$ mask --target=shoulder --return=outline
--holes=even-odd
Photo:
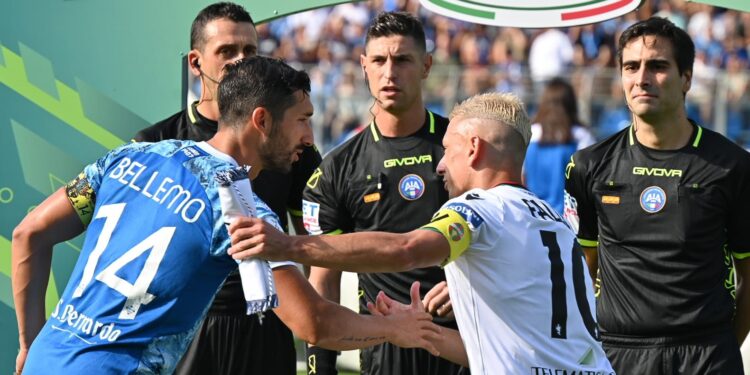
[[[174,137],[179,129],[185,121],[185,110],[182,110],[162,120],[149,127],[143,129],[138,132],[134,138],[135,141],[155,142]]]
[[[469,226],[473,230],[479,228],[485,222],[486,211],[491,210],[488,206],[493,204],[494,200],[492,196],[486,191],[482,189],[472,189],[461,195],[451,199],[446,202],[441,209],[440,212],[452,211],[458,214]]]
[[[597,143],[591,145],[575,152],[571,160],[577,165],[587,165],[605,162],[609,159],[611,155],[616,154],[625,150],[628,144],[630,135],[630,126],[609,137]]]

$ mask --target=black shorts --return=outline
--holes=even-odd
[[[368,348],[362,349],[360,353],[361,369],[361,374],[368,375],[469,375],[470,373],[468,369],[449,361],[432,355],[424,349],[407,349],[398,347],[389,343],[385,343]]]
[[[177,368],[174,374],[183,375],[224,374],[251,374],[264,375],[269,374],[296,375],[296,355],[292,333],[272,311],[264,313],[263,325],[259,324],[256,315],[207,315]]]
[[[674,338],[670,337],[650,338],[636,338],[608,335],[602,334],[602,345],[617,375],[638,374],[661,375],[707,375],[711,374],[722,375],[743,375],[743,365],[738,342],[735,335],[729,329],[706,335],[693,335],[689,337]]]

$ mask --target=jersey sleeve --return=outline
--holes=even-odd
[[[338,171],[333,164],[332,159],[324,159],[319,168],[316,169],[306,183],[302,201],[303,221],[305,228],[309,234],[315,235],[324,234],[335,234],[351,231],[351,219],[342,202],[343,187],[336,185]]]
[[[747,230],[750,228],[750,199],[746,199],[750,194],[750,162],[747,162],[750,158],[747,153],[743,154],[745,162],[744,167],[735,169],[738,176],[738,180],[736,184],[737,190],[732,204],[727,223],[727,229],[728,241],[727,246],[733,257],[740,260],[750,258],[750,231]]]
[[[452,199],[445,203],[433,216],[429,223],[420,228],[437,232],[443,235],[449,243],[450,249],[450,255],[441,264],[443,267],[455,260],[470,248],[472,244],[479,236],[485,225],[478,206],[484,199],[479,196],[479,193],[471,192],[466,195]],[[470,200],[465,198],[470,194],[478,198],[474,198]]]
[[[589,181],[587,171],[581,157],[581,152],[577,152],[571,158],[566,167],[565,174],[566,179],[564,197],[564,217],[571,227],[577,234],[579,245],[586,247],[598,247],[598,219],[594,202],[594,198],[591,181]]]
[[[103,157],[91,164],[85,166],[82,172],[65,186],[65,191],[68,199],[81,220],[84,228],[86,228],[92,219],[96,201],[96,194],[99,189],[103,177],[110,166],[120,153],[129,148],[127,145],[109,152]]]
[[[300,157],[299,161],[294,164],[291,172],[292,180],[287,203],[287,209],[290,214],[295,217],[303,217],[302,206],[303,193],[307,182],[321,162],[321,156],[316,146],[306,147]]]

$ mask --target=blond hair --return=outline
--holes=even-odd
[[[484,119],[499,122],[514,129],[522,138],[525,146],[528,146],[531,135],[530,122],[523,103],[516,95],[509,93],[491,92],[473,96],[456,105],[451,112],[449,117],[452,120],[457,117],[465,119]]]

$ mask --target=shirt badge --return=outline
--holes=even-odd
[[[663,189],[657,186],[651,186],[644,189],[640,196],[640,204],[643,210],[649,213],[656,213],[662,210],[666,204],[667,198],[666,194]]]
[[[399,191],[401,196],[406,200],[411,201],[419,199],[423,194],[425,190],[425,184],[422,178],[415,174],[408,174],[401,179],[399,183]]]

